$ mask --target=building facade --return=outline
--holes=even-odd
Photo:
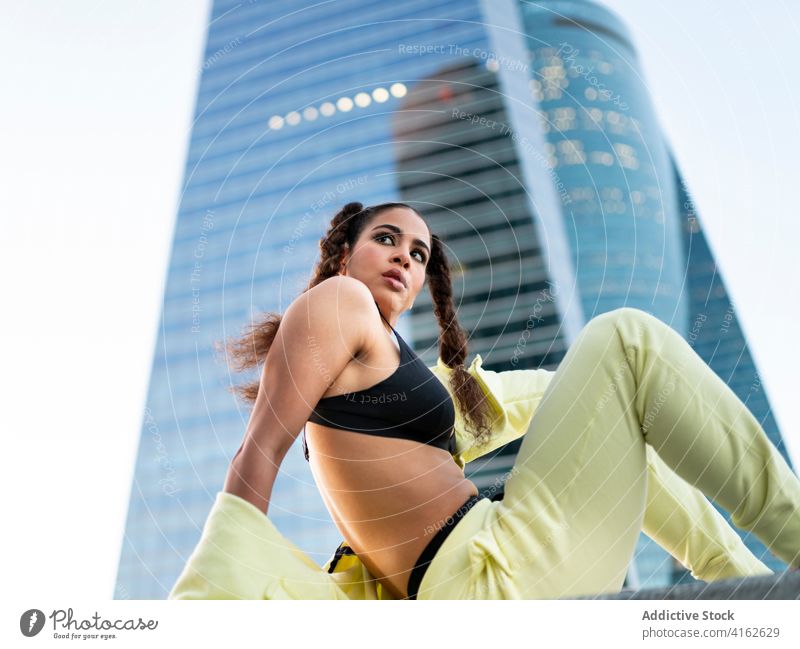
[[[531,96],[537,104],[540,127],[547,140],[546,153],[561,190],[570,200],[564,211],[580,297],[587,318],[620,306],[634,306],[653,314],[683,335],[696,351],[750,409],[791,467],[791,462],[760,381],[743,332],[704,233],[699,216],[658,121],[630,33],[618,17],[600,4],[578,0],[557,0],[532,3],[519,0],[520,13],[529,56]],[[640,587],[667,585],[685,579],[687,572],[646,536],[642,534],[631,576]],[[770,555],[762,544],[748,533],[742,535],[749,548],[773,570],[785,570],[785,564]],[[730,521],[726,511],[718,509]]]
[[[229,390],[244,378],[233,374],[214,345],[239,333],[262,312],[281,311],[307,286],[318,252],[318,241],[343,203],[403,201],[418,207],[445,242],[453,265],[454,291],[461,325],[470,332],[470,356],[480,352],[488,369],[555,368],[581,327],[593,316],[624,304],[646,309],[688,337],[713,258],[699,243],[699,219],[684,206],[683,187],[645,91],[636,82],[635,52],[623,24],[602,8],[586,2],[412,1],[393,5],[375,0],[337,0],[333,3],[216,1],[212,8],[149,388],[117,580],[118,592],[134,598],[165,598],[196,543],[208,512],[246,428],[250,412]],[[329,558],[341,538],[320,497],[298,441],[283,460],[269,515],[280,530],[321,565]],[[696,348],[718,373],[731,371],[744,392],[753,384],[754,367],[732,311],[723,357],[716,351],[710,326],[696,337]],[[425,292],[397,328],[429,365],[435,363],[437,327]],[[644,535],[630,574],[632,584],[663,585],[681,577]],[[518,442],[466,467],[480,489],[497,482],[512,465]],[[762,388],[749,401],[777,444],[781,441]],[[727,300],[722,288],[709,303],[717,316]],[[602,76],[583,74],[593,64]],[[611,91],[601,94],[597,78]]]

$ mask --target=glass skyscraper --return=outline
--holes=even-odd
[[[721,275],[702,230],[701,222],[656,117],[629,31],[613,13],[598,4],[573,0],[519,3],[530,62],[530,92],[537,105],[551,167],[570,199],[564,210],[580,296],[587,319],[618,306],[632,306],[648,311],[681,333],[698,353],[747,405],[786,460],[791,463]],[[665,585],[681,579],[682,572],[658,546],[642,534],[635,565],[639,586]],[[756,538],[746,534],[743,540],[773,570],[786,569]]]
[[[702,231],[640,81],[630,38],[619,21],[598,5],[581,2],[522,3],[512,0],[385,3],[365,0],[337,0],[331,3],[215,1],[212,8],[200,82],[118,574],[118,589],[133,598],[165,598],[195,544],[231,457],[242,440],[250,412],[228,390],[243,378],[232,375],[214,343],[239,334],[243,326],[264,311],[282,311],[306,287],[318,252],[317,243],[335,212],[349,200],[371,203],[399,200],[416,205],[443,239],[453,264],[454,293],[461,325],[470,332],[470,356],[479,352],[490,370],[556,366],[586,320],[622,304],[650,311],[691,340],[702,357],[744,398],[782,449],[763,389],[751,389],[757,374]],[[329,558],[341,538],[321,500],[298,441],[286,456],[274,489],[269,515],[280,530],[321,565]],[[428,364],[435,363],[437,330],[425,292],[397,328]],[[632,573],[643,586],[668,583],[679,578],[663,553],[643,536]],[[519,441],[466,467],[480,489],[510,469]],[[692,325],[703,308],[706,326],[695,332]],[[594,81],[577,67],[594,65]]]

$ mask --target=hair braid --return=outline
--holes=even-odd
[[[492,416],[489,404],[482,389],[475,379],[468,373],[464,365],[467,353],[468,341],[467,334],[458,323],[453,303],[451,276],[450,269],[442,242],[436,235],[432,235],[431,256],[426,270],[434,307],[434,313],[440,326],[439,349],[439,356],[445,364],[453,370],[450,381],[460,409],[471,426],[473,434],[479,444],[486,441],[491,432]]]

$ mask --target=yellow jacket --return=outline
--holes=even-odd
[[[233,494],[218,492],[198,543],[169,595],[170,599],[395,599],[369,572],[352,550],[343,541],[323,567],[316,564],[309,556],[281,534],[269,518],[252,504]],[[463,416],[456,407],[455,424],[456,447],[452,458],[463,469],[465,464],[500,447],[525,434],[554,372],[542,369],[495,372],[482,368],[482,357],[477,354],[467,371],[479,382],[491,406],[499,416],[492,430],[493,434],[486,444],[476,448],[473,436],[465,431]],[[454,371],[438,359],[436,366],[429,368],[451,393],[448,376]]]

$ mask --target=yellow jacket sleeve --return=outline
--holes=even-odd
[[[351,599],[333,578],[277,530],[273,522],[255,506],[238,496],[224,492],[219,492],[207,519],[199,542],[169,594],[168,599]]]
[[[522,436],[527,432],[534,414],[555,372],[543,369],[528,369],[497,372],[484,369],[479,353],[467,369],[468,373],[476,379],[484,392],[496,418],[491,430],[491,436],[487,442],[479,446],[475,444],[474,436],[466,430],[464,417],[457,406],[455,421],[456,449],[453,458],[460,467],[464,469],[465,464],[502,446]],[[439,358],[436,366],[429,368],[445,386],[457,405],[450,384],[450,377],[453,371]]]

